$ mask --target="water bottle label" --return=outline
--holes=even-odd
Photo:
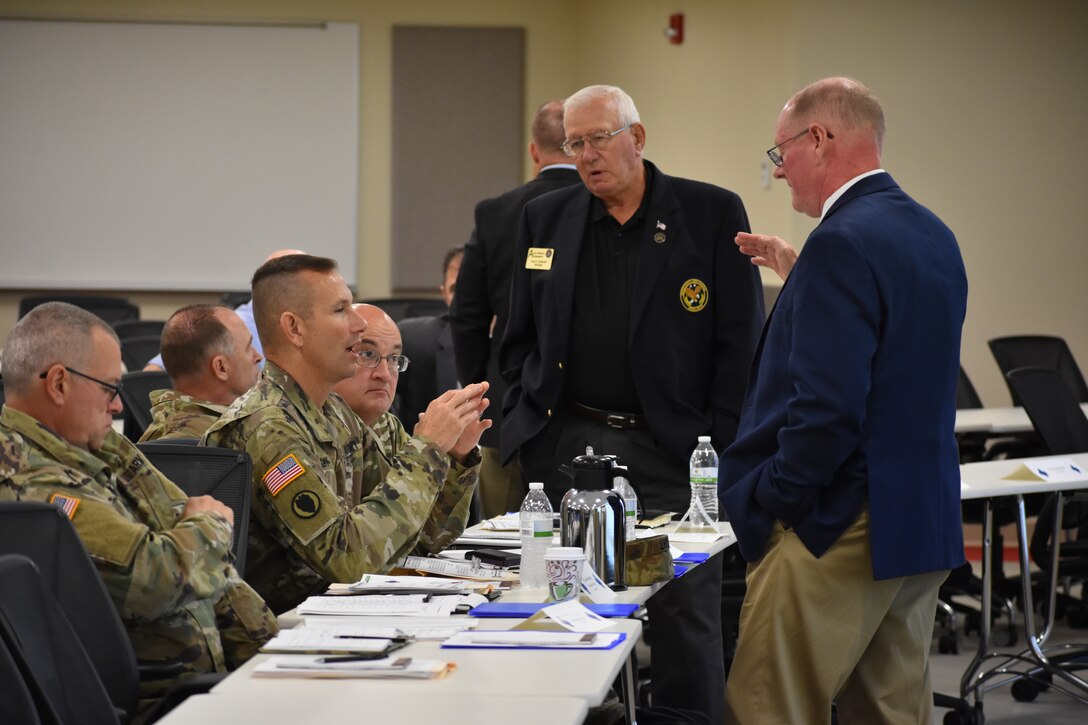
[[[717,484],[718,469],[714,467],[692,467],[690,470],[690,481],[694,484]]]
[[[625,515],[626,517],[633,518],[637,516],[637,499],[624,499]]]
[[[520,531],[522,536],[535,538],[552,537],[553,533],[550,516],[548,519],[534,520],[522,523]]]

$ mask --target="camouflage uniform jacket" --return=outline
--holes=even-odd
[[[155,390],[150,395],[152,407],[153,420],[140,439],[141,442],[175,438],[201,438],[206,431],[225,411],[226,407],[197,399],[174,390]]]
[[[429,517],[421,532],[417,547],[418,553],[437,553],[450,545],[463,531],[467,523],[472,497],[479,474],[479,453],[474,451],[464,465],[452,459],[450,471]],[[372,490],[388,475],[401,451],[411,439],[400,420],[394,415],[387,412],[378,419],[372,428],[362,424],[370,437],[376,444],[373,450],[368,449],[364,462],[363,483],[363,493]]]
[[[94,453],[72,446],[29,415],[5,406],[0,417],[0,500],[49,501],[65,510],[94,562],[124,623],[140,663],[183,663],[188,673],[223,672],[239,666],[279,629],[274,616],[255,592],[239,578],[231,563],[232,529],[223,518],[206,512],[180,518],[188,496],[150,464],[131,442],[111,430],[102,448]],[[146,698],[161,694],[167,682],[144,683],[142,695]]]
[[[253,492],[247,556],[247,579],[278,614],[291,609],[310,595],[324,591],[330,582],[354,582],[365,573],[379,573],[387,570],[415,545],[450,468],[449,457],[431,442],[412,437],[404,445],[387,476],[370,490],[363,491],[363,461],[374,442],[364,434],[362,422],[339,396],[332,393],[319,409],[287,373],[269,360],[255,386],[237,400],[207,432],[201,443],[247,451],[253,461]]]

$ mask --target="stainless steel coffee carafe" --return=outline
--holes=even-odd
[[[600,578],[614,590],[626,590],[625,569],[625,555],[626,549],[624,507],[622,497],[612,489],[613,478],[624,470],[615,468],[616,458],[610,455],[592,455],[592,449],[587,449],[587,454],[573,458],[571,472],[574,487],[563,497],[560,512],[561,541],[563,546],[577,546],[585,551],[586,558]]]

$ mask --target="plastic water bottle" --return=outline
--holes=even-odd
[[[699,436],[697,445],[691,456],[690,465],[691,502],[687,518],[691,526],[699,527],[713,527],[718,518],[718,471],[719,459],[713,447],[709,436]]]
[[[615,476],[613,489],[620,495],[624,502],[625,514],[625,538],[629,541],[635,539],[635,528],[638,517],[638,500],[637,495],[629,481],[625,476]],[[628,467],[618,464],[614,467],[626,471]]]
[[[551,546],[553,534],[553,510],[547,496],[543,493],[543,482],[530,482],[529,490],[519,510],[521,547],[520,580],[522,588],[542,588],[547,586],[544,562],[545,551]]]

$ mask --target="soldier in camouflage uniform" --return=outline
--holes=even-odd
[[[7,403],[0,414],[0,500],[45,501],[58,506],[67,514],[89,552],[123,620],[139,663],[183,665],[187,674],[230,671],[244,662],[278,630],[275,618],[257,594],[241,580],[231,564],[232,511],[209,496],[190,498],[154,468],[133,444],[112,430],[112,415],[121,409],[116,386],[121,374],[120,348],[113,330],[93,314],[64,303],[48,303],[32,310],[13,328],[5,347],[5,380]],[[143,706],[149,705],[170,683],[142,683]]]
[[[407,371],[410,361],[402,353],[403,345],[399,328],[384,311],[374,305],[358,304],[354,307],[367,325],[359,355],[359,362],[356,372],[352,377],[342,381],[334,388],[362,421],[368,439],[374,443],[374,455],[367,455],[364,463],[363,490],[371,490],[389,474],[402,450],[411,438],[401,421],[388,411],[397,393],[397,386],[401,373]],[[463,531],[467,523],[474,488],[479,476],[479,466],[464,467],[455,462],[419,538],[418,553],[437,553],[451,544]]]
[[[240,398],[206,434],[202,443],[248,451],[253,461],[254,477],[247,578],[277,612],[285,611],[334,582],[356,581],[365,573],[384,572],[415,545],[454,464],[470,467],[479,459],[475,444],[490,422],[479,420],[486,386],[476,385],[444,395],[429,408],[414,437],[406,441],[383,480],[364,483],[364,461],[377,453],[374,440],[365,435],[361,421],[332,389],[336,383],[354,374],[365,323],[352,308],[352,298],[332,259],[293,254],[266,262],[253,276],[254,315],[268,361],[256,386]],[[470,496],[474,479],[457,476],[450,486],[462,488],[458,500]]]
[[[173,383],[175,390],[158,390],[151,393],[153,421],[141,438],[141,442],[172,438],[200,438],[236,398],[255,384],[262,358],[253,345],[253,336],[243,321],[234,311],[222,306],[197,304],[184,307],[175,312],[165,324],[162,335],[162,357],[165,368]]]

